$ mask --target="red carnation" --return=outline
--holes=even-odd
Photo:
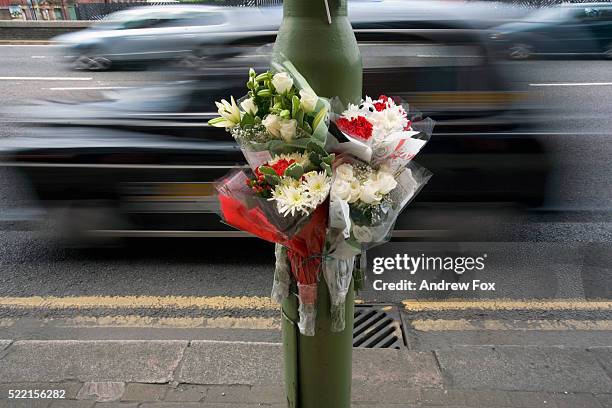
[[[274,169],[274,170],[278,176],[283,176],[285,172],[286,169],[291,165],[297,161],[294,160],[281,159],[269,166]]]
[[[336,124],[340,130],[347,134],[351,136],[360,138],[361,139],[368,140],[372,135],[373,125],[363,116],[358,116],[355,118],[349,119],[342,117],[337,120]]]

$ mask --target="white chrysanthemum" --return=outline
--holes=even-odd
[[[360,107],[354,104],[350,103],[349,103],[347,108],[342,114],[342,116],[348,119],[353,119],[361,115],[362,114],[359,108]]]
[[[315,208],[326,199],[330,189],[331,183],[331,179],[323,172],[312,171],[305,174],[303,178],[302,184],[310,196],[312,208]]]
[[[277,208],[278,212],[285,216],[289,215],[293,216],[297,213],[301,212],[306,215],[308,214],[310,207],[310,203],[308,195],[301,186],[297,187],[290,185],[278,184],[272,192],[272,198],[268,199],[271,201],[276,201]]]
[[[273,165],[278,161],[284,159],[288,161],[295,160],[295,162],[303,166],[304,167],[309,165],[310,163],[308,155],[304,153],[295,152],[295,153],[284,154],[280,154],[276,156],[268,162],[269,165]]]
[[[407,126],[408,121],[405,115],[405,112],[402,107],[396,105],[388,108],[382,111],[378,111],[371,114],[367,119],[373,124],[373,137],[376,139],[383,139],[392,132],[401,131]]]

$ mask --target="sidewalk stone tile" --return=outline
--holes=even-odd
[[[600,347],[594,348],[588,350],[593,353],[603,366],[609,376],[612,377],[612,347]],[[612,388],[611,390],[607,392],[612,392]]]
[[[486,408],[494,406],[499,407],[511,407],[512,405],[509,397],[507,392],[501,391],[466,391],[465,393],[467,406],[469,406]]]
[[[93,408],[138,408],[139,403],[135,402],[108,402],[104,403],[96,403]]]
[[[4,395],[0,401],[0,408],[47,408],[51,404],[51,400],[14,400],[4,399]]]
[[[557,408],[600,408],[602,407],[598,400],[594,396],[590,394],[556,394],[552,396]]]
[[[112,381],[161,383],[171,381],[172,374],[179,362],[187,343],[186,341],[80,341],[63,340],[59,341],[17,341],[9,349],[5,357],[0,360],[0,374],[14,382],[37,381],[61,381],[67,379],[77,379],[81,381]]]
[[[251,391],[251,387],[247,385],[209,385],[204,402],[227,403],[257,403],[261,401],[254,400]]]
[[[165,401],[176,402],[197,402],[203,399],[207,392],[207,386],[203,385],[180,384],[175,388],[169,388],[164,399]]]
[[[251,387],[251,395],[253,396],[253,400],[262,403],[266,404],[281,403],[286,403],[286,398],[285,394],[284,385],[255,385]]]
[[[377,350],[353,349],[353,386],[363,383],[371,386],[394,384],[398,386],[413,387],[438,387],[442,385],[442,377],[433,354],[429,352],[418,352],[414,351],[382,349]]]
[[[282,351],[279,344],[259,343],[234,343],[199,341],[192,341],[190,345],[186,350],[177,381],[194,384],[244,384],[248,385],[259,384],[277,384],[282,383]]]
[[[421,395],[419,389],[415,388],[401,387],[389,384],[390,385],[369,386],[371,385],[357,385],[353,387],[352,394],[352,401],[365,404],[365,402],[374,403],[381,403],[388,404],[397,403],[401,404],[416,403],[419,399]]]
[[[8,397],[8,390],[12,389],[16,390],[20,389],[25,390],[61,390],[65,391],[65,399],[75,399],[79,390],[81,389],[83,384],[79,382],[66,382],[44,383],[35,383],[29,382],[27,383],[6,383],[0,384],[0,399]]]
[[[593,355],[586,351],[574,349],[533,347],[502,346],[498,347],[484,347],[466,346],[437,351],[438,360],[446,378],[450,378],[453,386],[459,388],[562,392],[609,392],[612,388],[612,381],[605,373]]]
[[[167,390],[167,386],[159,384],[149,384],[131,383],[126,385],[126,388],[121,399],[123,401],[138,401],[142,402],[147,401],[158,401],[163,400]]]
[[[421,392],[421,402],[426,406],[456,405],[462,405],[466,403],[466,391],[456,390],[427,389],[422,389]]]
[[[96,402],[93,401],[86,401],[80,400],[82,401],[70,400],[56,400],[51,403],[50,408],[92,408]]]
[[[82,400],[94,400],[100,402],[104,402],[119,401],[125,390],[125,384],[122,382],[86,382],[78,392],[77,399]]]
[[[539,392],[524,392],[516,391],[514,392],[509,392],[509,396],[512,401],[513,407],[524,408],[549,408],[553,407],[556,408],[556,405],[553,400],[553,396],[551,394]]]
[[[4,350],[6,348],[11,344],[12,340],[0,340],[0,351]]]
[[[596,397],[602,406],[604,408],[612,408],[612,394],[600,394],[596,396]]]

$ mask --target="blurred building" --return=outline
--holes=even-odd
[[[25,20],[98,20],[111,13],[137,6],[173,4],[184,2],[190,4],[203,4],[237,6],[269,6],[282,4],[282,0],[202,0],[198,1],[180,0],[166,0],[162,1],[146,0],[0,0],[0,20],[20,19]]]

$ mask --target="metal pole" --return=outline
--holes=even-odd
[[[293,63],[319,95],[327,97],[339,97],[345,102],[358,102],[362,93],[362,64],[358,46],[348,18],[346,0],[328,0],[327,6],[324,0],[284,0],[284,18],[275,44],[274,59],[281,61],[286,58]],[[298,317],[296,296],[291,296],[283,305],[282,327],[285,363],[285,384],[289,408],[351,408],[352,354],[352,336],[354,305],[354,294],[352,285],[346,300],[346,329],[340,333],[331,332],[329,295],[324,279],[321,274],[318,293],[316,335],[311,337],[300,335],[296,324]]]

